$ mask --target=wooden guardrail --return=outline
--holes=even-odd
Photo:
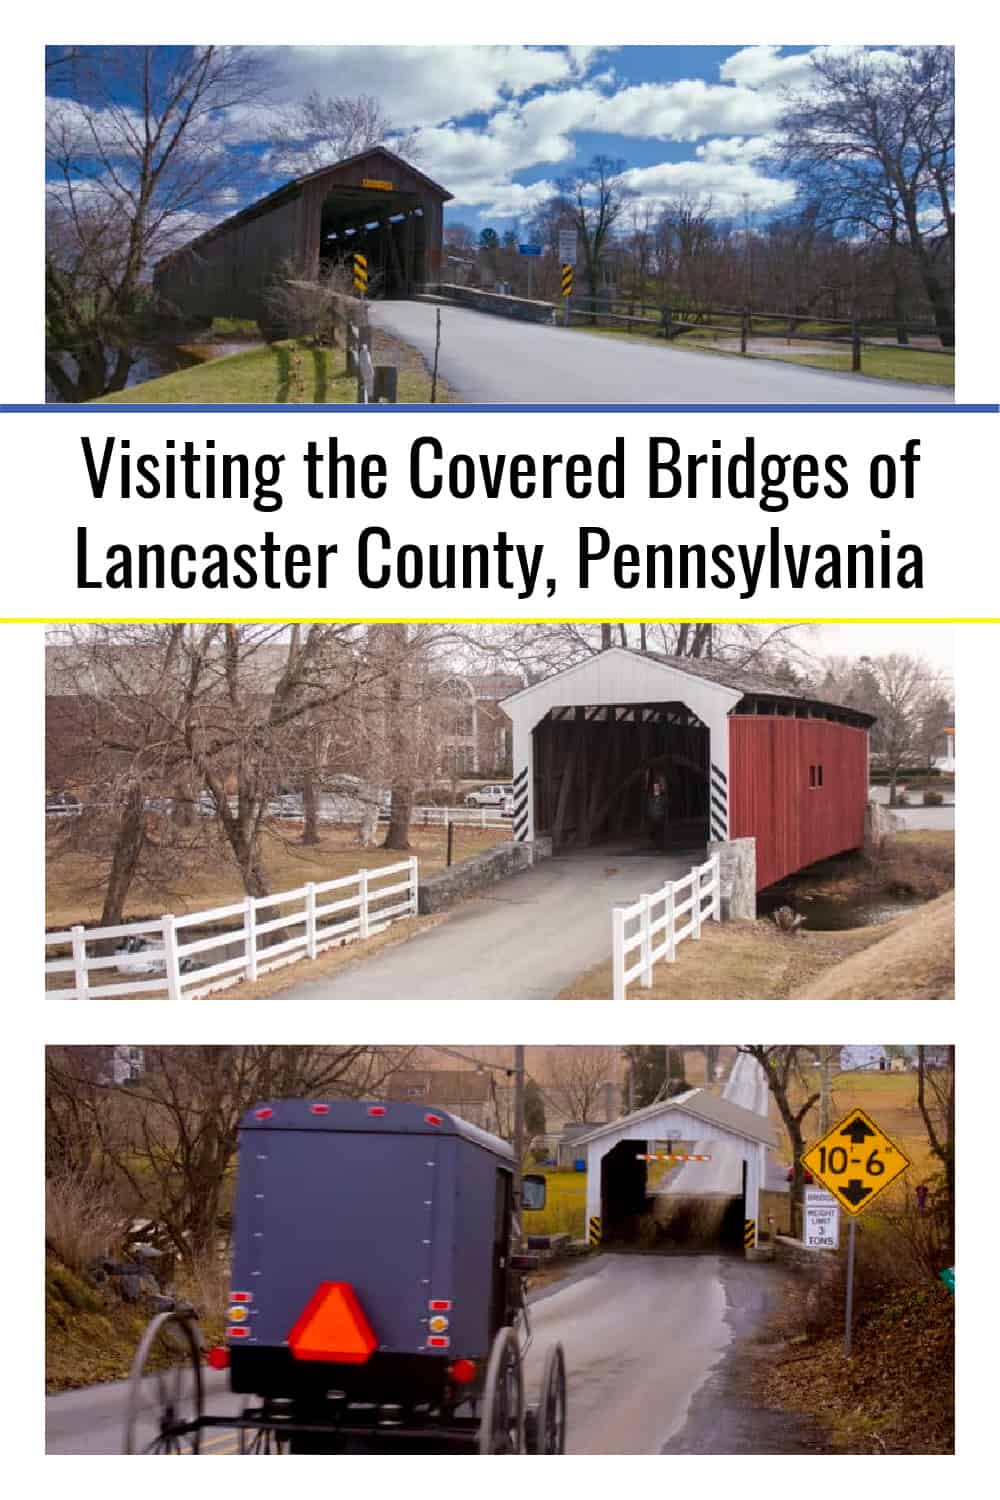
[[[334,301],[334,323],[343,329],[345,349],[345,373],[356,378],[358,404],[398,403],[398,369],[391,365],[375,365],[372,354],[372,332],[366,304],[361,301],[337,296]]]
[[[669,341],[687,332],[708,329],[737,336],[740,342],[740,354],[746,356],[750,339],[772,339],[783,342],[825,343],[851,347],[851,372],[862,373],[862,349],[867,348],[892,349],[897,352],[953,356],[955,350],[891,341],[882,341],[865,335],[864,326],[867,320],[826,318],[808,312],[756,311],[747,306],[719,308],[706,306],[678,308],[668,304],[655,305],[635,299],[617,298],[610,303],[599,297],[573,294],[566,309],[568,318],[599,322],[605,319],[625,324],[625,332],[649,330]],[[845,330],[841,332],[798,332],[802,324],[819,325],[822,329]],[[906,333],[917,335],[925,331],[911,328]]]

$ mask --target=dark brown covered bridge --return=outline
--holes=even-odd
[[[341,262],[356,251],[368,256],[371,294],[406,298],[418,284],[438,279],[442,254],[443,206],[453,196],[400,157],[379,146],[292,181],[235,214],[161,260],[154,269],[154,287],[165,303],[179,314],[194,318],[230,317],[266,320],[265,295],[279,265],[290,264],[301,277],[314,277],[325,262]]]

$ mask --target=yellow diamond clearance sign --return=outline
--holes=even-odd
[[[860,1109],[854,1109],[801,1156],[802,1165],[833,1195],[848,1214],[857,1215],[867,1209],[878,1195],[904,1172],[910,1164],[909,1157]]]

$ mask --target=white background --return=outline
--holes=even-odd
[[[130,1479],[110,1459],[42,1461],[42,1042],[433,1041],[448,1044],[662,1041],[958,1042],[960,1061],[960,1480],[969,1488],[993,1467],[996,1224],[993,1104],[996,1048],[995,907],[997,628],[965,625],[956,630],[956,671],[963,764],[959,827],[959,1001],[949,1005],[729,1003],[665,1006],[466,1005],[337,1007],[288,1002],[183,1006],[41,1003],[37,941],[43,920],[42,629],[10,624],[0,634],[8,717],[3,752],[6,772],[5,1013],[7,1167],[3,1283],[8,1477],[12,1486],[104,1496],[110,1485],[140,1484],[152,1496],[175,1494],[178,1480],[161,1465]],[[673,9],[642,4],[616,13],[583,4],[567,12],[517,4],[481,9],[407,11],[397,30],[386,8],[288,11],[173,3],[166,12],[113,4],[89,13],[65,4],[16,9],[6,17],[3,110],[5,339],[0,354],[0,400],[38,401],[42,392],[41,46],[43,41],[551,41],[679,42],[956,41],[959,46],[959,158],[962,234],[958,308],[960,343],[958,399],[995,401],[997,332],[993,298],[996,236],[995,149],[996,51],[980,6],[840,5],[829,15],[795,4]],[[997,614],[991,563],[996,485],[992,454],[995,420],[930,415],[898,420],[934,445],[935,488],[909,520],[934,547],[934,595],[862,608],[856,598],[825,598],[817,612],[835,618],[862,614],[990,616]],[[0,447],[5,463],[4,614],[47,618],[130,612],[73,603],[65,584],[65,534],[80,520],[79,490],[49,467],[78,418],[36,418],[29,430],[0,417]],[[517,1490],[531,1494],[583,1494],[602,1486],[691,1486],[720,1497],[752,1484],[806,1487],[816,1497],[841,1492],[847,1471],[830,1459],[758,1460],[752,1471],[731,1459],[682,1459],[665,1472],[647,1460],[607,1458],[561,1464],[541,1478],[537,1466],[518,1471]],[[431,1462],[338,1460],[336,1470],[314,1459],[313,1484],[361,1486],[376,1494],[436,1495],[461,1479]],[[897,428],[897,419],[871,416],[777,419],[787,447],[808,448],[832,425],[838,445],[860,446]],[[500,429],[521,447],[536,419],[452,414],[441,425],[448,441],[474,451]],[[575,419],[593,444],[623,427],[620,416],[548,417],[542,446],[569,447]],[[896,1474],[913,1496],[936,1494],[944,1474],[926,1459]],[[849,1469],[854,1494],[873,1497],[886,1486],[885,1466],[862,1460]],[[240,1490],[261,1496],[275,1487],[269,1470],[240,1470]],[[802,618],[804,599],[789,594],[754,613]],[[233,614],[286,617],[305,611],[247,601]],[[475,1485],[488,1493],[509,1493],[512,1481],[478,1472]],[[202,1468],[183,1483],[197,1493],[220,1484]],[[397,442],[412,419],[386,420],[384,442]],[[479,613],[506,617],[508,601],[496,596]],[[655,430],[667,418],[629,419],[630,427]],[[211,424],[214,436],[233,430],[231,418]],[[656,614],[697,612],[689,602]],[[792,506],[808,529],[807,501]],[[392,525],[413,526],[411,506]],[[353,613],[325,602],[318,614]]]

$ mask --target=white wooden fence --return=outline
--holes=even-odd
[[[704,864],[693,866],[688,875],[679,880],[668,882],[656,892],[642,895],[634,905],[613,909],[613,998],[624,1001],[629,984],[638,979],[643,987],[651,987],[653,966],[660,960],[674,961],[677,946],[686,938],[700,939],[702,925],[707,920],[720,920],[721,909],[719,856],[715,853]],[[640,956],[630,963],[630,956],[636,953]]]
[[[392,865],[362,870],[336,880],[308,883],[299,888],[259,898],[249,897],[224,907],[119,926],[87,929],[81,925],[45,936],[46,949],[70,946],[71,956],[45,959],[46,988],[62,999],[122,998],[142,994],[173,1000],[195,999],[305,958],[312,958],[335,944],[367,938],[399,917],[417,915],[418,861],[412,858]],[[237,951],[203,967],[195,967],[199,955],[234,946]],[[132,938],[148,945],[134,952],[106,952],[108,943],[118,940],[124,946]],[[186,930],[208,925],[230,924],[185,942]],[[49,976],[72,976],[72,986],[50,985]],[[128,971],[152,974],[152,978],[132,978]],[[268,945],[265,940],[270,934],[283,934]],[[105,952],[93,952],[99,943]]]
[[[411,807],[411,826],[436,826],[445,827],[450,823],[461,826],[485,829],[490,828],[512,828],[512,818],[503,816],[498,807],[481,807],[423,805]],[[389,822],[389,810],[381,809],[379,816],[379,822]]]

